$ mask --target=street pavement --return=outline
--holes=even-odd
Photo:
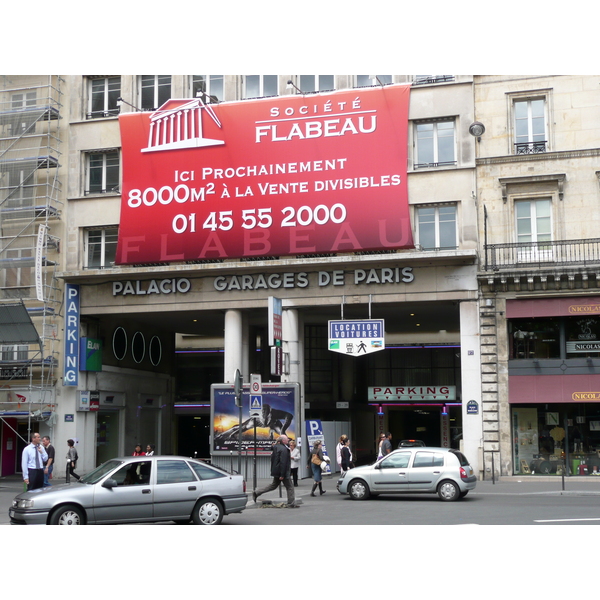
[[[468,498],[491,496],[530,496],[541,495],[546,497],[559,496],[581,496],[600,495],[600,477],[560,477],[502,477],[496,481],[479,481],[475,490],[471,491]],[[335,504],[347,499],[339,494],[336,489],[338,474],[323,477],[323,488],[328,492],[324,495],[315,499],[309,497],[313,482],[311,478],[302,479],[295,490],[297,501],[301,508],[308,503],[313,507],[317,499],[325,503],[328,509],[333,509]],[[10,524],[8,513],[13,498],[24,490],[24,483],[19,475],[0,478],[0,525]],[[269,504],[279,505],[286,502],[286,492],[283,486],[259,497],[257,504],[252,501],[253,481],[247,481],[248,501],[247,510],[262,508]],[[259,479],[257,483],[257,490],[270,483],[271,479]],[[51,481],[56,485],[66,482],[64,478],[56,478]],[[235,523],[235,514],[230,522]],[[71,485],[78,485],[73,479]]]

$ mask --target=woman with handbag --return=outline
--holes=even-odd
[[[320,492],[320,496],[326,492],[322,488],[322,469],[321,465],[324,461],[324,458],[322,450],[322,441],[316,441],[311,452],[310,465],[312,470],[314,483],[310,495],[314,497],[318,485]]]

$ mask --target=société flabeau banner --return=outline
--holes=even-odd
[[[122,114],[119,118],[122,142],[123,176],[121,215],[116,262],[122,264],[363,251],[413,247],[409,215],[406,178],[408,113],[410,85],[391,86],[207,105],[200,99],[170,100],[155,112]]]

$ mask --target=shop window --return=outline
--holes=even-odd
[[[217,103],[223,101],[224,97],[224,75],[193,75],[191,79],[191,94],[192,98],[201,97],[204,103]]]
[[[509,359],[537,359],[560,358],[560,320],[552,318],[538,318],[536,319],[516,319],[509,322],[509,338],[511,342]]]
[[[140,79],[140,105],[143,110],[156,110],[171,98],[171,76],[165,75],[142,75]]]
[[[432,207],[419,207],[415,208],[416,216],[417,230],[416,241],[422,249],[453,249],[457,248],[457,229],[456,204],[449,204]]]
[[[565,320],[566,340],[566,353],[568,358],[589,357],[596,357],[600,356],[600,318],[593,316],[586,316],[578,318],[568,318]]]
[[[444,120],[446,121],[426,122],[415,123],[416,160],[414,166],[416,169],[456,165],[455,134],[455,125],[454,120]]]
[[[118,233],[118,228],[95,229],[86,231],[85,240],[85,268],[98,269],[109,268],[113,266],[115,261]]]
[[[244,99],[272,96],[278,95],[278,75],[247,75],[244,79]]]
[[[117,100],[121,95],[121,76],[112,76],[114,77],[89,78],[88,98],[89,96],[87,118],[90,119],[115,116],[119,114],[119,108],[117,104]]]
[[[85,194],[96,194],[119,193],[119,181],[120,159],[118,150],[112,151],[87,153],[86,185]]]

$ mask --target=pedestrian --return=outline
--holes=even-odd
[[[139,444],[137,444],[133,453],[132,456],[145,456],[146,454],[146,453],[142,451],[142,446]]]
[[[33,433],[30,438],[30,443],[24,449],[22,455],[22,469],[23,479],[27,487],[27,491],[42,488],[44,484],[44,462],[48,460],[48,455],[41,443],[41,438],[39,433]]]
[[[383,457],[384,457],[392,451],[392,442],[391,444],[392,434],[389,432],[387,432],[383,441],[381,445],[381,452]]]
[[[52,475],[55,457],[55,448],[51,445],[49,436],[43,436],[42,443],[47,453],[48,458],[44,465],[44,482],[43,487],[47,487],[51,486],[49,481],[52,477]]]
[[[350,443],[349,439],[346,439],[341,449],[341,471],[344,472],[349,470],[352,466],[352,454],[350,448]]]
[[[269,491],[276,489],[281,482],[285,486],[287,493],[287,508],[296,508],[294,489],[291,480],[291,458],[290,449],[288,446],[288,439],[286,435],[280,435],[276,443],[273,447],[271,458],[271,474],[273,481],[265,487],[260,490],[256,491],[252,494],[254,502],[256,503],[257,497]]]
[[[339,439],[339,441],[337,445],[336,446],[336,461],[338,466],[342,471],[341,466],[342,462],[341,461],[341,450],[345,443],[348,438],[347,434],[342,434]]]
[[[148,444],[146,448],[146,456],[153,456],[154,454],[155,449],[155,445]]]
[[[66,472],[66,483],[70,483],[70,476],[72,475],[75,479],[79,480],[80,476],[76,474],[74,470],[77,465],[78,455],[77,451],[74,446],[74,440],[72,439],[67,440],[68,448],[68,452],[66,456],[67,463]]]
[[[315,497],[315,492],[318,486],[321,494],[322,495],[327,492],[322,488],[322,470],[321,465],[324,461],[324,458],[322,450],[322,442],[318,440],[314,444],[311,454],[310,461],[310,466],[312,470],[314,483],[310,495]]]
[[[381,433],[379,439],[377,443],[378,453],[377,460],[378,460],[383,457],[382,456],[382,444],[386,437],[385,433]]]
[[[299,449],[295,440],[290,440],[291,471],[293,482],[293,484],[296,488],[298,485],[298,468],[300,467],[301,459],[301,453]]]

